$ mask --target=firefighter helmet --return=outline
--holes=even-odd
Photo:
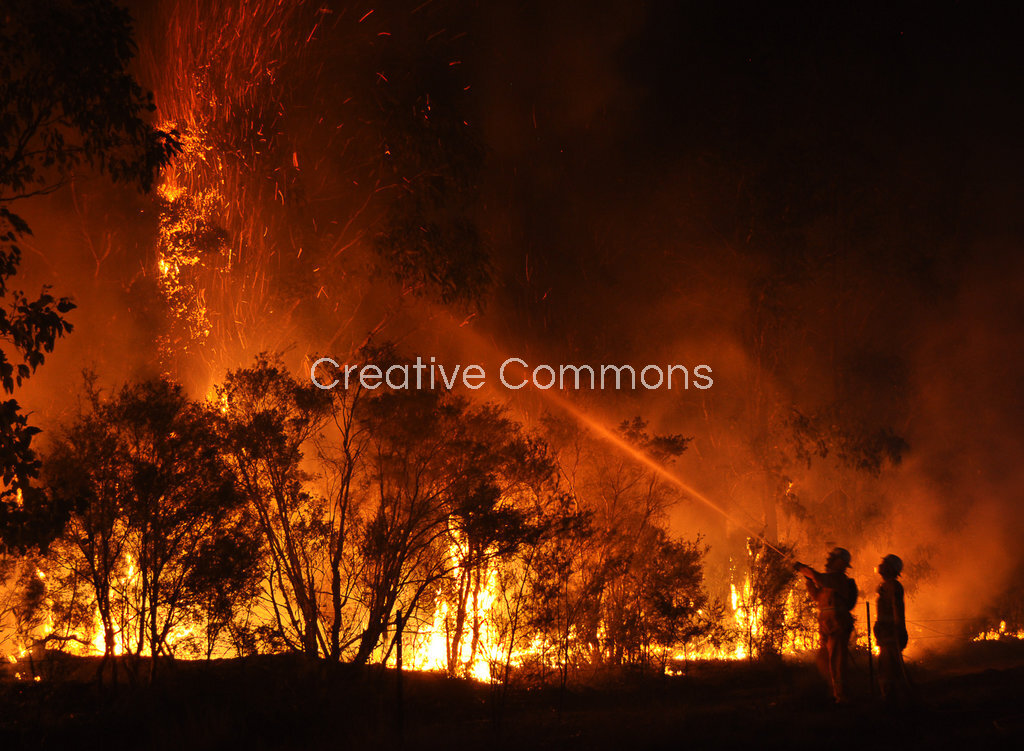
[[[851,566],[851,562],[852,558],[850,552],[844,548],[840,547],[835,547],[830,552],[827,561],[826,568],[836,564],[840,571],[844,571]]]
[[[902,571],[903,563],[899,557],[893,554],[888,554],[882,560],[878,568],[878,573],[884,577],[897,578]]]

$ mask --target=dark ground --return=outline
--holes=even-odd
[[[804,663],[759,664],[742,663],[693,665],[685,677],[609,676],[584,688],[511,690],[501,712],[500,693],[489,687],[429,674],[405,674],[404,740],[398,726],[395,674],[310,665],[289,656],[199,663],[177,663],[152,687],[97,691],[95,685],[78,679],[95,671],[95,661],[71,660],[55,669],[64,676],[36,682],[5,679],[0,685],[0,750],[105,747],[109,749],[322,749],[333,748],[486,749],[803,748],[828,749],[1021,748],[1024,741],[1024,644],[974,644],[957,654],[913,664],[917,701],[904,708],[888,707],[871,698],[863,669],[853,673],[860,696],[848,706],[832,707],[812,666]]]

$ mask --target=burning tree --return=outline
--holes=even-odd
[[[47,456],[47,485],[53,497],[60,499],[70,513],[62,535],[50,548],[46,567],[50,572],[50,593],[55,628],[47,640],[58,644],[77,641],[85,648],[93,639],[85,640],[96,631],[105,663],[118,652],[124,651],[123,623],[115,611],[118,595],[114,587],[126,578],[128,525],[117,489],[121,479],[116,437],[99,413],[101,406],[99,394],[91,391],[92,414],[82,416],[65,430]]]
[[[261,530],[268,562],[265,592],[277,640],[308,655],[365,662],[376,656],[384,660],[411,619],[430,620],[435,613],[428,608],[450,601],[451,620],[444,619],[446,665],[453,674],[474,661],[483,619],[479,604],[490,562],[510,555],[535,532],[522,509],[523,495],[540,485],[551,470],[542,446],[521,433],[519,427],[494,406],[475,407],[446,390],[374,393],[357,388],[330,395],[290,376],[280,364],[261,357],[253,367],[232,372],[217,393],[222,409],[229,460]],[[466,655],[462,654],[465,634],[472,634]]]
[[[667,651],[713,631],[716,610],[703,585],[703,559],[706,549],[698,542],[673,539],[666,530],[665,510],[678,499],[673,489],[648,467],[610,453],[610,448],[567,422],[548,420],[548,435],[556,449],[562,474],[586,523],[570,527],[575,538],[566,550],[555,549],[538,561],[534,621],[558,647],[563,684],[570,665],[579,660],[594,664],[649,664],[657,653],[664,662]],[[686,449],[687,439],[677,435],[649,434],[646,421],[636,418],[619,425],[621,438],[659,463],[669,464]]]
[[[360,622],[352,614],[353,602],[357,597],[359,572],[362,564],[356,535],[359,523],[358,504],[365,481],[362,473],[370,443],[369,423],[364,417],[366,404],[373,396],[363,388],[360,380],[351,388],[332,391],[330,418],[315,443],[324,483],[324,494],[327,500],[326,523],[331,622],[329,640],[329,655],[334,660],[341,660],[343,650],[355,642],[358,637]]]
[[[528,587],[524,605],[529,631],[534,634],[529,663],[540,671],[540,679],[544,680],[551,659],[549,655],[553,650],[561,687],[565,687],[572,669],[582,661],[591,659],[592,645],[581,642],[579,636],[593,615],[592,602],[600,592],[584,575],[586,563],[594,554],[597,545],[592,511],[580,509],[578,499],[567,493],[553,510],[554,534],[545,537],[529,562],[529,566],[524,572]]]
[[[189,623],[194,625],[185,646],[193,654],[200,654],[210,660],[215,653],[243,655],[255,653],[257,649],[256,631],[259,624],[253,622],[265,574],[265,562],[257,524],[251,513],[243,512],[233,516],[217,534],[204,540],[195,566],[191,568],[185,581],[186,600],[190,603]]]
[[[739,606],[745,609],[746,633],[740,636],[747,641],[747,653],[752,656],[766,657],[779,655],[783,652],[787,635],[802,624],[793,622],[793,614],[787,609],[794,597],[794,583],[796,578],[790,559],[785,556],[791,549],[784,546],[769,547],[762,539],[750,538],[748,542],[748,555],[750,571],[749,594]]]
[[[151,55],[142,61],[155,86],[163,121],[181,131],[182,150],[157,185],[160,224],[155,253],[146,260],[148,278],[132,290],[157,289],[165,315],[158,317],[160,359],[180,379],[205,390],[210,378],[262,351],[288,348],[295,330],[305,331],[314,348],[355,351],[414,296],[425,295],[443,302],[471,306],[481,301],[490,281],[490,262],[477,219],[478,186],[485,150],[473,122],[472,93],[457,62],[464,42],[435,5],[405,15],[382,7],[370,12],[300,0],[289,2],[207,0],[197,3],[158,3],[147,17]]]
[[[54,623],[55,638],[80,626],[82,614],[79,597],[95,603],[104,659],[120,654],[151,657],[150,676],[155,675],[158,656],[173,654],[178,641],[190,635],[187,623],[207,607],[216,586],[204,573],[214,567],[223,547],[237,546],[245,537],[242,500],[221,450],[214,410],[185,398],[180,387],[162,379],[126,386],[109,398],[92,391],[89,409],[58,437],[47,457],[49,487],[55,498],[70,509],[70,523],[44,568],[50,575],[53,600],[67,603],[53,612],[68,623]]]
[[[265,583],[276,626],[276,635],[284,643],[314,657],[328,649],[321,616],[318,592],[326,569],[324,542],[328,536],[326,500],[309,492],[310,475],[303,466],[304,454],[329,412],[329,396],[309,383],[301,383],[286,372],[281,364],[260,356],[254,366],[229,373],[223,386],[216,391],[224,412],[222,416],[228,458],[240,490],[258,522],[270,566]]]
[[[674,540],[661,528],[652,535],[646,550],[640,550],[644,564],[635,575],[635,593],[631,607],[630,622],[636,625],[632,640],[636,646],[635,657],[641,664],[651,664],[660,658],[661,668],[665,669],[670,651],[687,644],[698,638],[708,636],[717,625],[713,616],[713,605],[704,587],[703,560],[708,548],[699,539],[692,541]]]
[[[498,593],[490,612],[491,628],[501,648],[500,679],[506,691],[514,668],[527,672],[539,668],[542,681],[547,670],[549,651],[553,646],[557,651],[557,660],[563,680],[567,675],[569,646],[568,640],[569,624],[576,622],[572,606],[577,603],[568,597],[568,584],[575,571],[579,552],[585,549],[592,531],[590,514],[579,509],[572,495],[558,484],[556,474],[529,507],[529,522],[537,532],[495,568],[494,583]]]
[[[362,503],[360,542],[364,566],[360,579],[367,622],[354,660],[367,661],[386,633],[398,608],[403,615],[393,623],[400,635],[410,617],[418,613],[428,592],[451,600],[451,618],[434,624],[433,632],[444,629],[447,668],[457,673],[464,658],[461,652],[472,593],[478,604],[488,562],[508,556],[533,533],[524,513],[515,503],[517,493],[551,472],[543,453],[500,409],[492,405],[475,406],[448,391],[389,392],[374,400],[368,412],[371,440],[368,457],[366,494]],[[472,633],[470,663],[480,634],[479,610],[474,608],[468,628]]]

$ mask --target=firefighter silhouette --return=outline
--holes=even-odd
[[[805,577],[808,593],[817,605],[820,639],[817,660],[819,668],[830,681],[834,700],[838,702],[845,702],[844,683],[849,657],[849,645],[854,620],[851,612],[856,604],[858,589],[854,580],[845,574],[851,563],[851,554],[845,549],[837,546],[828,555],[824,572],[820,572],[802,563],[795,564],[795,570]]]
[[[898,579],[903,567],[902,559],[890,553],[882,559],[877,570],[883,580],[877,590],[876,618],[873,630],[879,650],[879,685],[882,697],[889,700],[906,697],[909,688],[903,660],[903,652],[908,642],[904,603],[904,589]]]

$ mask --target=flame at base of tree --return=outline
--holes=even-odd
[[[522,672],[554,675],[564,664],[564,652],[555,641],[538,633],[517,639],[512,649],[508,640],[508,612],[502,613],[503,594],[498,565],[491,563],[480,574],[481,587],[465,590],[460,614],[459,595],[452,587],[441,588],[428,607],[430,615],[403,633],[404,669],[439,672],[484,682],[498,682]],[[728,605],[725,610],[721,639],[698,639],[685,645],[653,644],[647,655],[652,665],[670,675],[685,675],[688,662],[749,660],[764,655],[766,611],[755,595],[749,571],[734,570]],[[132,643],[139,625],[130,613],[115,621],[114,642],[108,651],[99,611],[93,607],[91,625],[76,632],[54,632],[53,600],[47,599],[46,615],[14,645],[9,645],[4,657],[11,665],[32,660],[35,644],[51,644],[72,655],[87,657],[136,655],[150,657],[148,645]],[[782,606],[785,629],[775,654],[798,658],[817,649],[816,621],[812,604],[804,598],[801,587],[793,586],[786,591]],[[166,654],[179,659],[201,659],[194,644],[204,626],[195,621],[180,623],[171,629],[165,642]],[[1013,630],[1002,620],[999,625],[970,637],[974,642],[1024,640],[1024,629]],[[139,572],[130,562],[127,570],[110,593],[114,599],[139,584]],[[866,650],[868,638],[862,626],[854,635],[854,644]],[[450,552],[453,571],[457,572],[461,553],[453,542]],[[239,656],[226,645],[217,653],[219,657]],[[386,658],[388,666],[396,667],[397,654],[392,649]],[[42,583],[48,577],[37,568],[34,576]],[[18,671],[15,678],[29,678],[31,672]],[[568,635],[571,641],[579,638],[574,626]],[[375,660],[385,659],[382,649],[375,651]],[[569,672],[584,666],[578,659]],[[873,654],[879,655],[878,645],[872,642]],[[603,624],[598,625],[598,635],[605,633]]]
[[[1001,620],[998,626],[981,632],[975,635],[971,640],[976,642],[995,641],[1024,640],[1024,628],[1016,629],[1008,628],[1006,620]]]

